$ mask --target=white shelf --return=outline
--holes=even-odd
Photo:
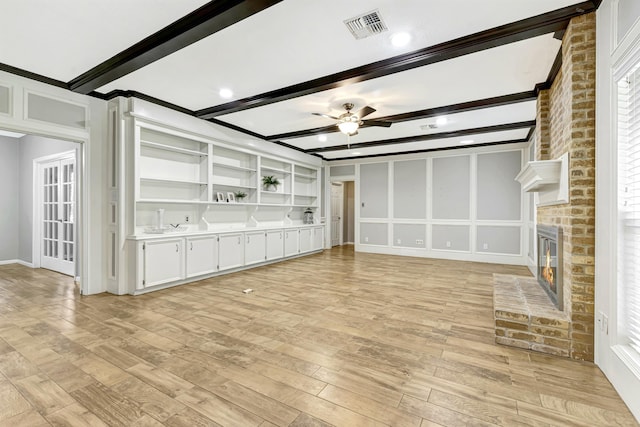
[[[289,196],[293,195],[291,193],[277,192],[264,190],[260,190],[260,191],[262,194],[266,194],[282,196]]]
[[[261,166],[261,170],[266,171],[279,173],[287,175],[290,175],[291,173],[290,171],[283,169],[266,166]]]
[[[256,186],[244,185],[229,184],[213,182],[212,185],[218,187],[227,187],[244,189],[248,189],[253,190],[257,188]]]
[[[256,168],[251,168],[240,166],[231,165],[217,162],[212,162],[212,166],[229,169],[248,172],[257,172]]]
[[[534,192],[538,193],[537,200],[537,205],[542,206],[561,204],[568,203],[569,199],[568,189],[569,185],[568,167],[569,163],[568,158],[568,153],[566,153],[558,159],[542,161],[529,161],[514,179],[521,183],[523,191],[528,192]]]
[[[168,151],[200,157],[204,156],[208,156],[208,154],[200,151],[171,146],[154,142],[141,140],[139,145],[143,146]]]
[[[207,201],[198,200],[178,199],[139,199],[135,202],[139,203],[154,204],[211,204],[211,202]]]
[[[157,178],[153,178],[141,177],[140,180],[143,181],[159,182],[170,183],[188,184],[199,185],[207,185],[207,182],[184,180],[167,179]]]
[[[218,206],[260,206],[259,204],[251,202],[212,202],[209,204],[213,205]]]
[[[295,173],[295,177],[298,178],[313,180],[316,179],[316,176],[314,175],[298,173]]]

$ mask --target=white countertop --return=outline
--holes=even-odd
[[[146,233],[142,232],[139,234],[131,235],[126,238],[129,240],[147,240],[173,238],[192,237],[221,234],[225,234],[242,232],[263,231],[283,229],[296,229],[314,227],[324,227],[325,224],[320,223],[316,224],[303,224],[281,225],[258,226],[254,227],[250,226],[214,229],[208,230],[200,230],[196,229],[178,232],[170,232],[158,234],[154,233]]]

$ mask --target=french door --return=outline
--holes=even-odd
[[[331,185],[331,246],[343,245],[343,224],[342,220],[343,210],[344,187],[342,182],[332,182]]]
[[[75,178],[75,156],[73,154],[40,164],[40,178],[39,182],[41,194],[40,261],[41,268],[50,269],[71,276],[75,275]]]

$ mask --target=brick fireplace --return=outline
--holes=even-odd
[[[537,107],[537,121],[534,135],[536,143],[536,160],[554,160],[568,153],[569,161],[569,203],[537,207],[537,226],[562,227],[560,276],[562,310],[548,304],[549,299],[534,278],[496,277],[494,295],[497,342],[580,360],[594,361],[594,293],[595,210],[595,12],[572,19],[562,39],[562,66],[551,87],[539,91]]]

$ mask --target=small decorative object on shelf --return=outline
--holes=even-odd
[[[224,202],[227,200],[222,192],[217,192],[216,195],[216,202]]]
[[[312,209],[310,208],[308,208],[304,211],[303,216],[303,224],[313,224],[314,222],[314,214]]]
[[[235,196],[233,192],[228,192],[227,195],[227,202],[231,203],[235,203]]]
[[[280,185],[280,181],[276,177],[272,176],[263,176],[262,181],[265,190],[268,191],[277,191],[277,186]]]
[[[242,202],[245,197],[247,197],[247,193],[246,193],[242,191],[237,191],[234,193],[235,198],[238,202]]]

